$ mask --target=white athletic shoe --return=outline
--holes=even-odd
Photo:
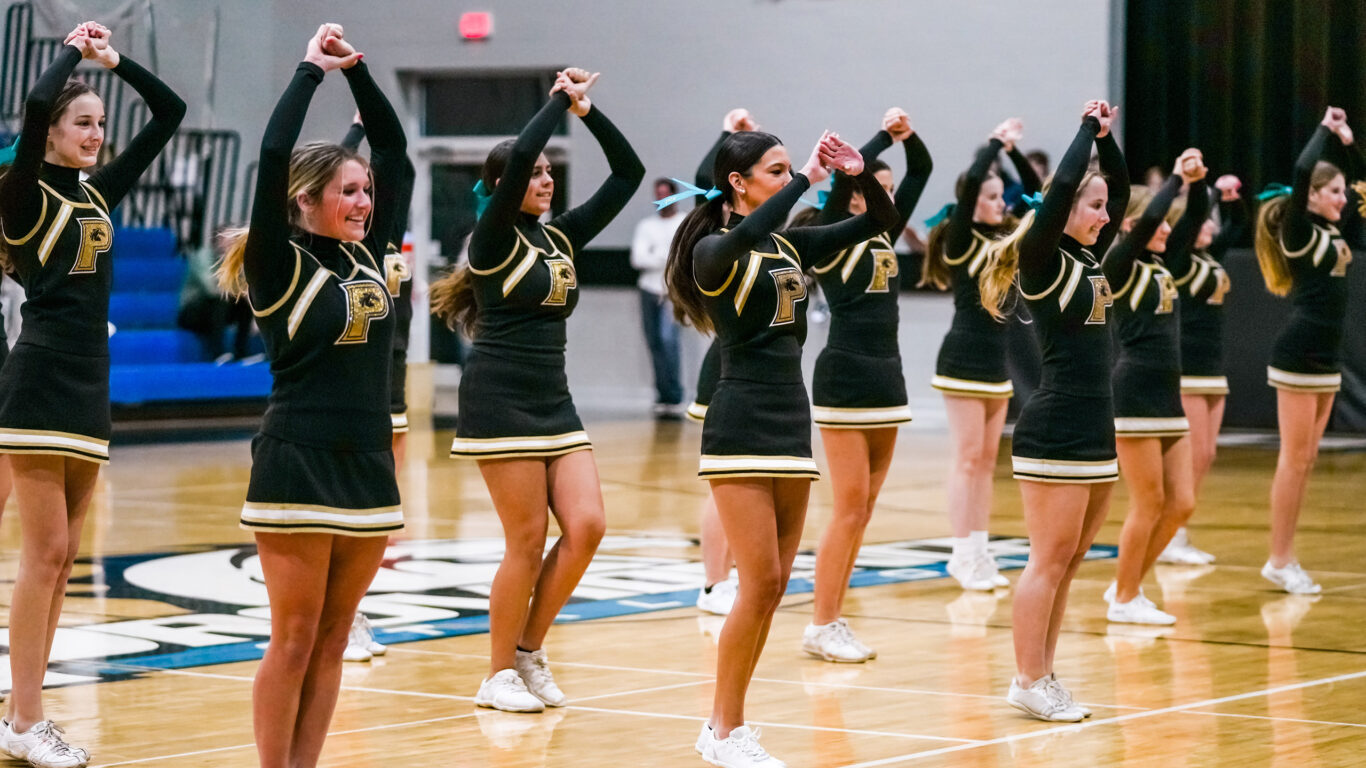
[[[823,660],[840,663],[860,663],[869,659],[868,650],[855,640],[846,622],[841,619],[824,625],[809,624],[803,632],[802,649],[807,653]]]
[[[544,710],[544,704],[541,699],[531,693],[516,669],[503,669],[482,682],[475,698],[476,706],[490,708],[508,712],[540,712]]]
[[[1107,611],[1107,618],[1110,622],[1121,623],[1160,625],[1164,626],[1175,624],[1177,618],[1159,609],[1143,594],[1141,588],[1138,595],[1128,602],[1120,602],[1112,598]]]
[[[995,563],[989,558],[975,554],[952,555],[947,564],[946,569],[949,575],[959,582],[963,589],[978,591],[991,591],[996,587],[995,578],[1000,575],[996,570]]]
[[[548,666],[548,660],[544,648],[532,652],[516,651],[515,662],[515,669],[524,682],[528,691],[547,706],[554,707],[563,707],[567,702],[567,698],[556,684]]]
[[[348,636],[348,644],[343,654],[343,661],[363,662],[371,660],[373,656],[380,656],[387,652],[387,647],[375,641],[372,626],[367,618],[358,611],[354,617],[352,626]]]
[[[3,727],[0,731],[0,749],[11,757],[28,761],[30,765],[40,768],[78,768],[87,764],[90,758],[88,751],[68,744],[64,739],[64,731],[49,719],[35,724],[23,733],[17,733],[9,722],[0,721]]]
[[[1049,684],[1055,687],[1069,704],[1080,712],[1084,718],[1088,718],[1092,716],[1092,711],[1085,705],[1075,701],[1070,690],[1065,687],[1061,682],[1057,680],[1055,673],[1051,673],[1048,678]]]
[[[704,724],[703,734],[699,737],[700,752],[704,760],[710,764],[724,768],[786,768],[786,764],[768,754],[759,743],[760,729],[743,726],[732,730],[726,739],[717,739]],[[706,736],[705,741],[701,736]]]
[[[994,558],[989,552],[984,550],[978,554],[983,561],[981,566],[983,573],[989,573],[994,587],[999,588],[1008,587],[1010,583],[1008,579],[1000,573],[998,566]]]
[[[855,647],[865,654],[867,660],[872,660],[877,658],[877,651],[863,642],[853,634],[852,630],[849,626],[847,620],[842,617],[836,621],[844,626],[849,639]]]
[[[1041,720],[1053,722],[1079,722],[1084,719],[1084,715],[1065,695],[1059,686],[1055,686],[1047,676],[1034,681],[1028,688],[1023,688],[1013,679],[1006,699],[1010,705],[1031,716]]]
[[[1190,542],[1185,528],[1180,528],[1158,557],[1157,562],[1168,564],[1189,565],[1206,565],[1215,561],[1215,556],[1196,548]]]
[[[1261,569],[1261,575],[1281,589],[1288,593],[1295,594],[1319,594],[1322,588],[1302,568],[1298,562],[1292,562],[1280,568],[1274,568],[1269,560]]]
[[[699,591],[696,603],[697,608],[708,613],[724,616],[728,615],[732,609],[737,594],[738,584],[734,579],[726,579],[713,585],[710,591],[703,589]]]
[[[1113,581],[1112,580],[1103,594],[1103,599],[1107,604],[1114,602],[1117,589],[1117,582]]]

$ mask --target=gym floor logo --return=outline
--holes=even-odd
[[[183,552],[108,556],[89,559],[92,575],[70,582],[69,596],[145,602],[138,612],[155,617],[70,626],[58,630],[46,684],[65,685],[123,679],[159,669],[177,669],[259,659],[269,635],[269,608],[259,560],[252,545]],[[503,552],[501,539],[399,541],[391,546],[361,609],[373,621],[378,641],[391,644],[488,632],[488,593]],[[574,622],[692,606],[704,576],[695,539],[611,536],[605,538],[585,577],[557,621]],[[853,588],[945,578],[949,539],[928,539],[864,545],[850,583]],[[1028,556],[1026,539],[997,538],[990,547],[1001,569],[1022,569]],[[815,560],[812,551],[798,554],[788,594],[811,592]],[[1115,558],[1114,546],[1095,545],[1087,559]]]

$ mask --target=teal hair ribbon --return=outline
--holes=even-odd
[[[17,153],[18,139],[10,145],[0,150],[0,166],[4,166],[11,165],[15,160]]]
[[[1031,209],[1038,210],[1042,205],[1044,200],[1044,196],[1042,192],[1037,192],[1031,195],[1029,194],[1022,195],[1020,199],[1027,204],[1028,204]]]
[[[721,191],[714,186],[708,190],[704,190],[694,185],[676,178],[671,177],[671,181],[681,186],[685,190],[658,200],[654,201],[658,211],[662,209],[687,198],[702,195],[709,201],[721,195]]]
[[[956,203],[951,202],[943,206],[932,216],[924,221],[925,226],[932,229],[953,215],[956,208]]]
[[[475,211],[476,219],[481,218],[489,205],[491,200],[491,193],[481,178],[472,189],[475,197]]]
[[[1283,184],[1275,183],[1271,183],[1266,186],[1262,192],[1257,195],[1257,199],[1263,202],[1278,197],[1289,195],[1293,192],[1292,187]]]
[[[817,192],[817,200],[814,202],[805,198],[799,198],[798,202],[818,210],[823,210],[831,193],[831,190],[821,190]]]

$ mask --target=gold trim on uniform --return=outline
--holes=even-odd
[[[295,269],[290,284],[284,293],[274,304],[263,310],[258,310],[252,307],[253,314],[257,317],[265,317],[273,313],[286,303],[293,294],[297,286],[301,274],[302,264],[301,249],[297,244],[291,243],[295,254]],[[247,302],[250,306],[250,298]]]
[[[1336,392],[1341,389],[1341,373],[1325,374],[1308,374],[1291,372],[1268,366],[1267,370],[1268,384],[1277,389],[1310,393],[1321,393]]]
[[[1115,417],[1114,421],[1117,437],[1158,437],[1179,436],[1188,434],[1190,430],[1188,419],[1184,417]]]
[[[409,431],[409,422],[406,410],[398,413],[391,413],[391,419],[392,431],[396,434],[401,433],[405,433]]]
[[[410,281],[412,277],[411,271],[402,253],[386,254],[384,259],[385,285],[392,298],[400,298],[402,283]]]
[[[830,428],[839,428],[862,429],[894,426],[912,421],[912,413],[908,405],[879,408],[844,408],[817,406],[812,406],[813,421],[820,426]]]
[[[1112,482],[1118,479],[1118,460],[1092,461],[1077,461],[1040,459],[1012,456],[1013,475],[1014,479],[1053,483],[1082,484]]]
[[[368,332],[372,321],[388,317],[390,310],[390,300],[383,282],[362,279],[339,284],[346,296],[347,308],[347,318],[345,328],[334,344],[363,344],[368,342]]]
[[[694,401],[686,408],[686,416],[691,419],[700,423],[704,422],[709,406]]]
[[[74,210],[71,204],[64,202],[59,208],[40,245],[37,255],[40,266],[44,266],[49,258],[57,240]]]
[[[585,432],[580,430],[553,436],[518,436],[491,438],[464,438],[457,435],[452,442],[449,456],[456,458],[492,459],[496,458],[556,456],[582,450],[591,450],[592,446]]]
[[[994,382],[984,382],[944,376],[935,374],[931,380],[931,386],[941,391],[960,396],[997,399],[1010,399],[1013,395],[1013,385],[1012,381]]]
[[[365,509],[348,509],[306,504],[278,503],[260,503],[247,501],[243,504],[238,525],[245,530],[265,532],[298,533],[312,532],[321,533],[337,533],[364,536],[378,536],[401,530],[404,524],[402,506],[395,506]]]
[[[100,464],[108,463],[109,458],[108,441],[82,435],[57,431],[6,428],[0,430],[0,453],[18,453],[68,456],[93,461]]]
[[[292,339],[300,326],[308,309],[332,273],[324,268],[319,267],[311,277],[291,311],[287,323],[287,338]]]
[[[1203,395],[1227,395],[1229,391],[1227,376],[1182,376],[1180,385],[1182,394]]]
[[[39,216],[31,231],[21,238],[16,240],[9,238],[7,234],[4,235],[5,242],[12,246],[21,246],[28,242],[39,230],[46,219],[48,203],[46,195],[41,197],[42,203]]]
[[[975,230],[969,230],[974,241],[962,255],[956,258],[949,258],[946,254],[943,259],[948,266],[957,266],[970,259],[967,271],[968,276],[975,278],[987,259],[988,250],[991,240],[983,234]]]
[[[820,475],[814,459],[807,457],[742,455],[709,455],[705,454],[700,457],[698,477],[709,479],[762,476],[767,477],[789,477],[819,479]]]

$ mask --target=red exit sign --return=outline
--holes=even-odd
[[[462,37],[467,40],[483,40],[491,36],[493,29],[493,17],[491,13],[485,12],[468,12],[461,15],[459,22],[459,31]]]

